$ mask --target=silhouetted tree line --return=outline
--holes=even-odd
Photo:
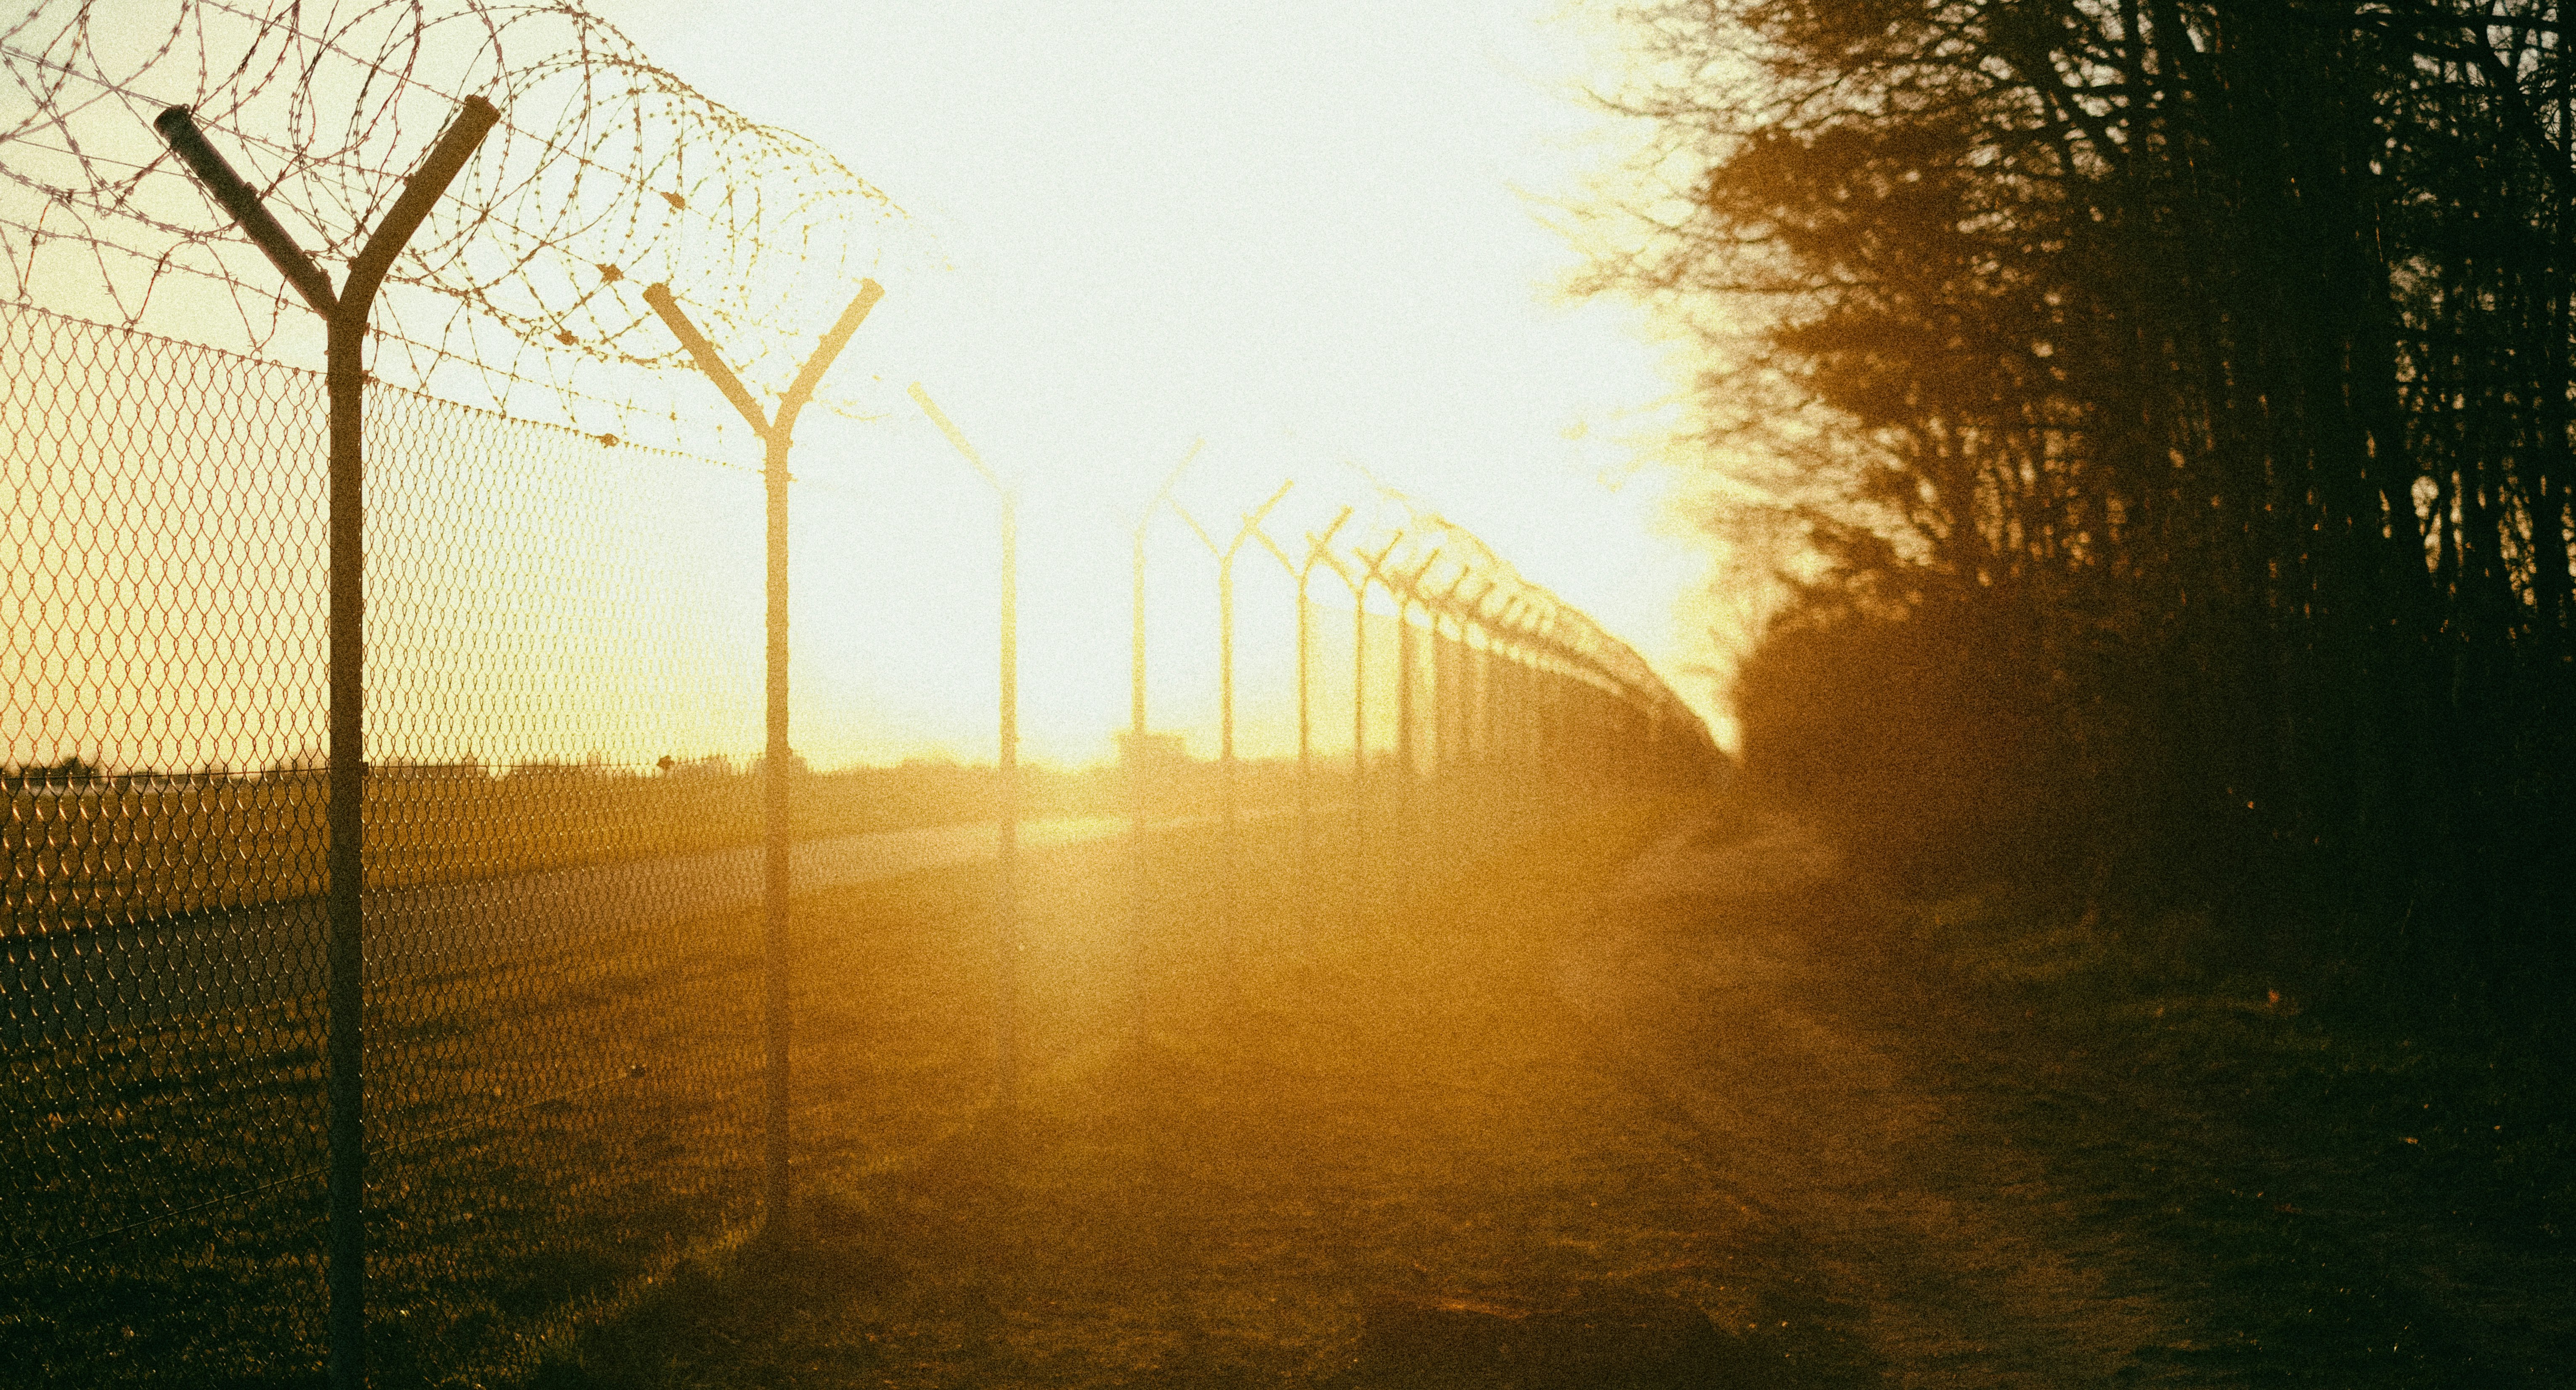
[[[1632,12],[1655,60],[1622,103],[1656,120],[1655,169],[1673,196],[1639,198],[1633,236],[1601,254],[1595,284],[1658,298],[1705,330],[1705,443],[1826,561],[1801,574],[1738,682],[1749,773],[1802,786],[1855,845],[1918,882],[2033,862],[2036,850],[2099,884],[2184,893],[2225,908],[2279,958],[2359,968],[2376,980],[2564,980],[2575,959],[2563,916],[2576,880],[2576,680],[2571,680],[2571,106],[2568,24],[2553,3],[2104,0],[1653,0]]]
[[[54,763],[46,765],[0,767],[0,786],[12,791],[25,788],[74,787],[90,785],[101,778],[100,770],[76,754],[66,754]]]

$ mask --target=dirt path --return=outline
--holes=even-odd
[[[2033,1387],[2157,1383],[2160,1354],[2189,1352],[2188,1320],[2162,1255],[2141,1256],[2119,1230],[2086,1221],[2082,1203],[2051,1189],[2043,1157],[2022,1144],[1970,1081],[1941,1066],[1939,1040],[1917,1033],[1941,1015],[1864,974],[1871,952],[1833,934],[1833,855],[1787,824],[1713,845],[1714,823],[1695,817],[1674,826],[1606,888],[1599,936],[1566,945],[1556,975],[1563,997],[1619,1048],[1637,1085],[1688,1120],[1717,1178],[1764,1214],[1842,1302],[1863,1309],[1848,1324],[1891,1385]]]

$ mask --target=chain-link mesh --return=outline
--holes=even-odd
[[[705,758],[758,746],[760,492],[756,474],[389,391],[370,410],[370,804],[368,1060],[372,1301],[392,1311],[379,1362],[476,1362],[475,1336],[504,1337],[646,1273],[755,1214],[760,1050],[755,939],[738,916],[758,890],[756,769]]]
[[[188,1223],[214,1272],[238,1274],[309,1250],[309,1240],[242,1248],[231,1236],[249,1205],[269,1232],[318,1214],[321,1108],[317,1002],[322,799],[308,776],[256,770],[318,740],[322,713],[319,383],[216,353],[25,312],[0,309],[0,446],[6,474],[5,719],[7,932],[0,953],[0,1043],[9,1059],[0,1128],[7,1138],[6,1276],[77,1324],[90,1300],[117,1302],[126,1269],[107,1256],[95,1288],[78,1288],[72,1256],[96,1256],[103,1237],[149,1223]]]
[[[757,898],[759,488],[756,474],[382,390],[369,419],[367,1122],[378,1362],[506,1364],[535,1327],[743,1223],[756,1197],[757,993],[744,906]],[[317,1364],[322,1145],[323,558],[319,381],[310,374],[30,311],[0,310],[7,376],[6,934],[0,1017],[9,1081],[0,1112],[5,1371],[81,1379],[156,1354],[205,1371],[259,1347],[268,1374]]]

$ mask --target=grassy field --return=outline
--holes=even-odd
[[[576,1308],[742,1227],[756,1210],[757,991],[749,922],[701,920],[505,963],[484,979],[421,978],[372,992],[369,1013],[369,1208],[380,1334],[388,1368],[417,1367],[442,1384],[526,1358],[525,1347]],[[319,1383],[324,1124],[317,1001],[298,1002],[12,1051],[9,1120],[21,1147],[11,1162],[17,1259],[0,1265],[0,1384],[254,1386]]]
[[[744,912],[638,928],[621,936],[480,965],[473,975],[403,977],[370,997],[370,1192],[377,1385],[509,1384],[570,1347],[571,1329],[635,1306],[675,1264],[724,1260],[758,1217],[756,914]],[[17,1235],[30,1257],[0,1270],[0,1381],[54,1384],[304,1385],[319,1377],[321,1076],[311,1000],[71,1042],[12,1060],[11,1128],[27,1138]],[[990,866],[965,866],[799,900],[797,1127],[808,1182],[826,1194],[909,1171],[985,1131],[991,1099],[994,885]],[[1024,870],[1023,1034],[1032,1094],[1080,1095],[1111,1068],[1136,1019],[1130,859],[1114,842],[1031,854]],[[1157,1038],[1197,1017],[1222,957],[1212,826],[1160,839],[1144,959]],[[1253,838],[1242,865],[1243,961],[1273,961],[1295,922],[1294,818],[1272,818]],[[1382,859],[1365,876],[1371,891],[1395,891],[1404,866]],[[1328,828],[1322,860],[1345,864],[1348,837]],[[1345,902],[1339,875],[1315,899]]]
[[[989,866],[956,867],[802,897],[797,907],[797,1223],[757,1237],[757,1079],[751,914],[730,914],[514,963],[495,989],[430,980],[377,1000],[375,1384],[605,1390],[746,1386],[1869,1386],[2093,1383],[1987,1375],[2015,1348],[2053,1348],[2138,1384],[2549,1387],[2575,1358],[2576,1105],[2552,1038],[2387,1027],[2248,974],[2193,968],[2198,918],[2120,921],[2009,893],[1910,904],[1834,872],[1783,874],[1749,857],[1724,898],[1633,901],[1606,917],[1599,889],[1664,832],[1675,803],[1533,806],[1472,795],[1421,810],[1442,832],[1357,857],[1336,813],[1301,866],[1293,817],[1258,823],[1229,874],[1210,826],[1159,837],[1140,935],[1123,844],[1050,849],[1026,866],[1019,974],[1024,1106],[993,1108],[994,882]],[[319,1149],[309,1018],[285,1009],[171,1040],[241,1059],[236,1073],[171,1074],[146,1038],[96,1042],[83,1062],[151,1158],[93,1183],[144,1181],[170,1202],[285,1173],[289,1182],[0,1273],[0,1384],[302,1386],[319,1383],[319,1183],[292,1170]],[[1704,843],[1773,838],[1759,815],[1698,807]],[[1602,1015],[1563,972],[1588,961],[1593,993],[1635,1005]],[[77,1155],[79,1114],[43,1143]]]
[[[2564,1236],[2576,1192],[2576,1105],[2551,1039],[2396,1029],[2286,995],[2259,977],[2191,967],[2197,919],[2109,922],[2026,896],[1902,902],[1841,875],[1739,885],[1722,903],[1660,902],[1627,926],[1724,966],[1629,1020],[1662,1038],[1588,1031],[1551,975],[1608,923],[1591,891],[1655,834],[1666,808],[1641,805],[1511,825],[1385,874],[1374,911],[1298,926],[1293,898],[1259,894],[1232,957],[1205,876],[1156,903],[1145,1048],[1122,1047],[1119,952],[1073,927],[1124,909],[1115,870],[1062,900],[1059,929],[1032,942],[1040,1064],[1016,1123],[975,1107],[981,1017],[954,963],[984,930],[963,898],[944,917],[864,894],[839,905],[877,944],[821,1011],[808,1085],[810,1201],[800,1233],[685,1261],[547,1352],[535,1382],[554,1390],[751,1385],[894,1386],[2056,1386],[2049,1364],[2103,1366],[2113,1382],[2172,1386],[2551,1387],[2576,1360],[2576,1258]],[[1681,1104],[1683,1068],[1736,1087]],[[1843,1158],[1897,1166],[1853,1183],[1834,1175]],[[1279,841],[1256,873],[1288,881]]]
[[[1219,880],[1178,843],[1153,910],[1142,1003],[1146,1044],[1131,1046],[1130,963],[1116,927],[1128,908],[1123,872],[1052,879],[1026,954],[1036,1063],[1016,1117],[974,1107],[984,1055],[973,983],[954,964],[984,930],[969,899],[928,918],[868,894],[836,906],[876,944],[817,1013],[805,1111],[815,1138],[801,1231],[685,1264],[555,1351],[535,1377],[548,1387],[807,1386],[1677,1386],[1719,1383],[1861,1383],[1866,1359],[1824,1318],[1771,1227],[1708,1179],[1688,1126],[1640,1105],[1611,1049],[1590,1044],[1553,995],[1550,961],[1585,928],[1589,890],[1662,828],[1669,802],[1524,814],[1493,809],[1467,832],[1378,863],[1362,912],[1306,912],[1288,836],[1255,844],[1232,935]]]
[[[2210,948],[2208,918],[2174,911],[2129,920],[2047,899],[1993,893],[1889,911],[1882,979],[1939,982],[1946,1000],[1913,986],[1899,1007],[1925,1019],[1947,1065],[1973,1076],[1996,1100],[1998,1121],[2050,1139],[2056,1180],[2083,1198],[2090,1217],[2171,1249],[2211,1304],[2197,1355],[2212,1381],[2349,1386],[2558,1386],[2576,1359],[2576,1075],[2565,1065],[2576,1044],[2564,1019],[2510,1029],[2435,1008],[2403,1021],[2377,1009],[2299,998],[2259,973],[2194,964],[2228,954]],[[2037,1059],[2034,1065],[1999,1067],[1995,1058]]]
[[[2025,895],[1905,903],[1800,856],[1745,808],[1695,808],[1701,841],[1743,850],[1722,897],[1604,900],[1599,890],[1663,833],[1674,803],[1534,806],[1474,795],[1416,807],[1441,833],[1356,854],[1338,813],[1301,866],[1293,817],[1257,822],[1232,869],[1205,824],[1158,837],[1141,933],[1123,843],[1050,849],[1026,865],[1019,973],[1023,1107],[994,1109],[995,878],[969,865],[804,896],[797,905],[797,1222],[758,1236],[758,1080],[752,913],[682,922],[381,992],[371,1019],[375,1383],[381,1387],[1100,1386],[2053,1386],[2045,1367],[2116,1367],[2118,1384],[2549,1387],[2576,1358],[2576,1105],[2552,1038],[2385,1026],[2246,974],[2192,967],[2200,918],[2106,920]],[[308,1011],[271,1012],[75,1044],[86,1097],[20,1130],[26,1154],[60,1168],[21,1201],[20,1226],[93,1236],[146,1193],[164,1219],[0,1269],[0,1384],[314,1386],[320,1378],[319,1078]]]

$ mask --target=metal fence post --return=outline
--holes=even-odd
[[[1006,1111],[1016,1106],[1016,1007],[1018,928],[1018,833],[1022,799],[1018,763],[1016,601],[1017,491],[996,474],[917,381],[908,389],[911,397],[996,494],[1000,505],[1001,586],[1000,613],[998,775],[1002,783],[998,841],[999,915],[997,934],[996,990],[997,1106]]]
[[[1297,668],[1298,848],[1295,879],[1298,895],[1301,926],[1311,926],[1312,914],[1313,805],[1314,799],[1312,755],[1310,581],[1313,559],[1297,572],[1295,635]]]
[[[1310,584],[1312,570],[1318,562],[1333,563],[1327,550],[1332,537],[1349,519],[1354,509],[1346,504],[1320,534],[1308,533],[1308,554],[1302,564],[1290,560],[1286,552],[1256,527],[1252,535],[1294,576],[1296,583],[1297,706],[1298,714],[1298,810],[1299,844],[1297,875],[1301,924],[1311,931],[1313,925],[1314,851],[1312,741]]]
[[[1437,547],[1399,585],[1388,584],[1397,601],[1398,672],[1397,751],[1401,836],[1408,855],[1418,833],[1417,720],[1417,640],[1409,620],[1409,608],[1423,601],[1419,585],[1442,556]],[[1437,685],[1433,689],[1436,709]]]
[[[1447,615],[1440,605],[1449,595],[1443,594],[1440,601],[1426,603],[1429,710],[1423,760],[1426,777],[1436,796],[1451,748],[1449,727],[1454,683],[1449,667],[1450,643],[1447,634]]]
[[[1459,574],[1436,599],[1424,602],[1431,640],[1432,710],[1427,825],[1416,827],[1438,837],[1455,800],[1452,771],[1464,766],[1462,687],[1465,683],[1465,618],[1459,613],[1458,592],[1476,575],[1463,564]],[[1445,630],[1453,620],[1460,630],[1454,639]]]
[[[1000,923],[997,935],[997,1103],[1005,1112],[1016,1108],[1018,1060],[1017,1031],[1017,955],[1019,948],[1019,830],[1023,793],[1018,757],[1017,606],[1017,495],[1006,488],[1001,498],[1001,602],[998,662],[1000,669],[998,774],[1003,784],[999,837]]]
[[[355,1390],[365,1382],[364,1084],[364,567],[363,348],[373,303],[393,262],[500,116],[490,101],[470,95],[351,262],[339,292],[267,211],[258,197],[198,130],[187,107],[167,108],[154,126],[209,192],[316,311],[325,317],[328,420],[328,755],[327,823],[328,1293],[328,1377],[335,1390]]]
[[[789,1002],[790,803],[791,754],[788,737],[788,467],[794,423],[822,378],[884,292],[874,280],[865,280],[780,400],[774,418],[766,416],[712,344],[685,315],[665,283],[649,285],[642,295],[694,360],[764,442],[765,552],[765,679],[766,749],[762,790],[764,815],[763,1020],[766,1087],[764,1209],[771,1231],[783,1234],[789,1225]]]
[[[1382,567],[1406,537],[1398,530],[1375,556],[1363,556],[1366,561],[1355,581],[1346,573],[1354,598],[1353,703],[1354,750],[1353,755],[1351,872],[1349,918],[1356,921],[1366,892],[1368,872],[1368,801],[1370,784],[1367,739],[1366,636],[1366,596],[1371,582],[1385,585],[1393,592],[1391,580],[1386,578]]]
[[[1219,547],[1214,539],[1176,499],[1172,507],[1217,560],[1220,615],[1220,772],[1223,861],[1221,876],[1220,932],[1228,964],[1229,988],[1240,990],[1239,931],[1239,798],[1234,715],[1234,610],[1233,563],[1245,541],[1259,532],[1259,523],[1295,485],[1286,481],[1259,507],[1245,516],[1241,527],[1226,545]]]
[[[1140,513],[1133,537],[1133,621],[1131,639],[1131,731],[1127,754],[1132,815],[1131,954],[1131,1042],[1140,1049],[1147,1043],[1146,960],[1151,874],[1148,847],[1149,814],[1146,634],[1145,539],[1153,515],[1168,499],[1181,474],[1204,448],[1205,439],[1198,439],[1174,467]]]

